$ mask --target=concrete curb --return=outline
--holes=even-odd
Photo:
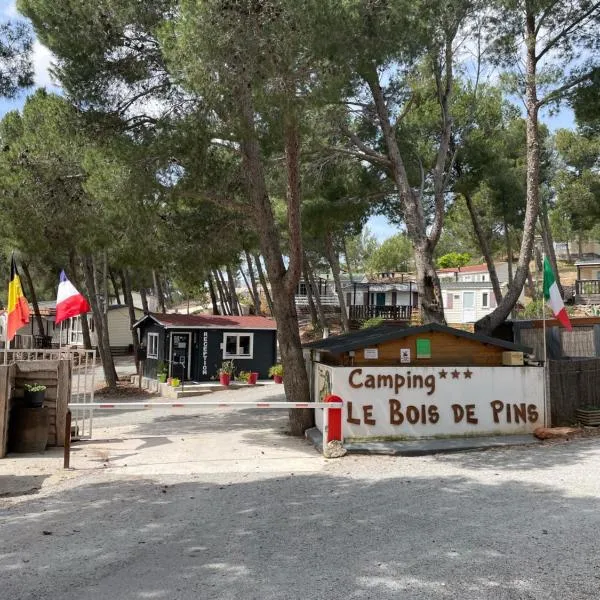
[[[361,454],[399,456],[420,456],[476,450],[483,450],[492,448],[531,445],[538,445],[543,442],[532,435],[508,435],[500,436],[434,439],[404,441],[360,442],[355,442],[343,444],[349,454]],[[318,451],[322,453],[323,440],[321,432],[316,427],[305,431],[305,438],[312,443]]]

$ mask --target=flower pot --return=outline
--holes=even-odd
[[[172,383],[172,379],[173,378],[169,377],[166,379],[166,383],[170,386]]]
[[[165,383],[167,379],[167,378],[166,374],[159,374],[158,377],[158,381],[161,383]]]
[[[219,380],[221,385],[225,386],[229,386],[231,377],[229,376],[231,375],[227,374],[224,373],[219,375]]]
[[[584,426],[600,426],[600,408],[594,408],[596,409],[589,408],[591,409],[576,409],[576,416],[580,424]]]
[[[275,383],[277,384],[281,384],[283,381],[283,377],[279,375],[274,375],[273,378]]]
[[[248,385],[254,385],[258,382],[257,381],[259,374],[258,372],[251,372],[247,381]]]
[[[24,395],[25,402],[28,407],[33,408],[38,408],[42,407],[45,397],[45,390],[35,391],[31,391],[25,390]]]

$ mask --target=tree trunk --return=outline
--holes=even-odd
[[[24,276],[27,282],[29,293],[33,306],[35,319],[39,334],[42,338],[46,335],[42,318],[40,312],[37,297],[33,283],[28,266],[26,262],[22,261],[21,264]]]
[[[515,275],[502,301],[494,311],[478,322],[478,329],[483,333],[491,334],[508,316],[518,300],[525,282],[534,244],[535,230],[539,209],[539,191],[540,167],[538,114],[539,106],[537,97],[536,76],[537,59],[536,54],[536,25],[534,16],[528,11],[526,17],[526,44],[527,48],[526,65],[526,103],[527,115],[526,126],[527,148],[527,193],[526,210],[519,259]]]
[[[240,315],[240,306],[236,290],[235,281],[232,270],[230,265],[226,265],[226,271],[228,280],[228,284],[230,303],[233,315],[238,316]]]
[[[532,300],[536,301],[537,295],[537,290],[530,269],[528,269],[527,276],[527,278],[528,284],[531,290],[531,294]]]
[[[582,260],[582,236],[581,232],[579,232],[577,237],[578,247],[578,259],[581,260]]]
[[[504,217],[504,222],[505,240],[507,255],[508,282],[509,286],[512,284],[513,278],[513,252],[510,234],[509,228],[507,222],[506,217]]]
[[[314,279],[314,274],[312,266],[308,258],[305,255],[304,261],[306,265],[306,272],[308,276],[308,283],[310,286],[313,296],[318,316],[321,329],[325,329],[328,324],[321,301],[320,292],[318,288]]]
[[[207,278],[207,279],[212,306],[212,315],[219,315],[218,303],[212,276],[209,272]]]
[[[84,349],[89,350],[93,348],[88,321],[88,316],[83,314],[81,320],[83,343],[84,343]],[[77,268],[74,254],[70,252],[69,261],[71,272],[71,279],[77,289],[82,291],[82,287]]]
[[[243,279],[247,289],[250,300],[252,304],[253,313],[257,315],[257,301],[255,297],[250,283],[248,278],[244,272],[242,267],[240,265],[239,272]]]
[[[262,311],[261,306],[259,293],[253,266],[252,262],[252,258],[250,254],[247,250],[244,250],[247,264],[248,268],[248,272],[252,288],[252,293],[254,297],[255,301],[255,313],[258,315],[262,315]]]
[[[342,237],[343,250],[345,259],[346,259],[346,263],[348,275],[350,282],[354,281],[353,275],[353,271],[348,254],[347,241],[345,236]]]
[[[572,262],[572,258],[571,256],[569,242],[568,237],[565,243],[567,256],[567,260],[570,264]]]
[[[463,194],[470,215],[474,231],[487,266],[497,304],[501,302],[502,296],[501,289],[494,263],[486,236],[483,231],[476,212],[471,195],[468,191]]]
[[[150,314],[146,290],[142,285],[140,288],[140,296],[142,304],[142,307],[144,314]]]
[[[563,288],[560,279],[560,274],[558,268],[552,233],[547,212],[546,201],[542,200],[540,207],[540,213],[539,217],[542,231],[542,238],[546,255],[549,260],[561,297],[563,296]]]
[[[272,317],[274,315],[273,304],[272,298],[262,266],[260,255],[254,255],[254,260],[256,264],[260,283],[263,290],[269,311]]]
[[[95,277],[95,271],[93,258],[89,255],[84,257],[82,266],[91,307],[98,341],[98,350],[102,364],[106,383],[108,387],[112,389],[116,388],[117,382],[117,376],[112,355],[110,349],[110,344],[108,332],[104,326],[103,312],[99,302]]]
[[[117,305],[121,305],[121,301],[119,291],[119,289],[115,275],[111,268],[110,270],[109,268],[108,272],[115,296],[115,300]],[[123,292],[124,300],[125,302],[125,292]]]
[[[334,247],[331,233],[329,230],[325,235],[324,244],[325,252],[332,271],[336,291],[339,300],[341,315],[342,331],[346,334],[349,330],[349,320],[343,292],[341,285],[340,272],[339,257]]]
[[[309,281],[308,272],[306,264],[306,260],[303,260],[303,275],[307,292],[307,300],[313,326],[323,328],[323,326],[320,322],[316,309],[313,297],[312,288]]]
[[[443,221],[443,208],[440,204],[438,196],[443,196],[443,189],[439,189],[439,179],[444,149],[440,144],[436,169],[436,199],[435,218],[430,239],[427,235],[427,226],[423,207],[420,196],[415,193],[410,184],[398,144],[395,130],[392,126],[389,112],[378,74],[374,68],[366,79],[372,94],[376,110],[385,142],[390,171],[402,204],[407,232],[414,249],[418,291],[422,319],[424,323],[433,323],[446,324],[443,308],[441,289],[433,258],[433,252],[439,238]],[[444,126],[444,143],[447,147],[447,136],[449,124],[447,122]]]
[[[128,308],[130,328],[131,330],[133,347],[136,367],[136,370],[140,376],[140,367],[138,359],[138,352],[140,344],[138,334],[138,330],[132,328],[137,321],[136,316],[131,287],[131,281],[127,269],[122,269],[121,275],[123,294],[125,302]]]
[[[166,313],[165,299],[159,275],[156,270],[153,269],[152,272],[154,286],[155,296],[157,300],[158,309],[162,314]]]
[[[274,316],[277,322],[279,347],[284,369],[284,388],[287,400],[304,402],[310,400],[310,389],[299,332],[295,302],[295,292],[300,277],[302,256],[300,221],[299,166],[299,133],[295,119],[288,114],[284,119],[285,159],[288,189],[287,188],[289,254],[289,267],[285,268],[281,251],[279,235],[266,185],[262,155],[255,124],[255,111],[247,83],[241,79],[238,97],[245,135],[240,144],[246,186],[249,198],[253,204],[255,223],[271,286]],[[313,411],[296,409],[289,411],[290,428],[292,435],[302,435],[314,422]]]
[[[214,270],[214,276],[221,305],[223,315],[232,315],[229,305],[226,294],[224,289],[221,272],[217,269]]]

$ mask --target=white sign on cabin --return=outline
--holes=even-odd
[[[423,438],[441,436],[527,434],[546,423],[543,387],[543,367],[468,367],[464,366],[424,367],[333,367],[317,363],[315,367],[315,387],[317,400],[330,393],[340,396],[345,404],[342,410],[342,431],[344,439],[384,436],[403,438]],[[322,426],[322,411],[317,411],[317,427]]]

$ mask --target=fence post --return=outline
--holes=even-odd
[[[328,442],[336,440],[342,442],[342,408],[326,408],[324,412],[323,441],[324,447]],[[336,395],[332,395],[330,394],[324,398],[324,402],[333,402],[338,403],[343,402],[342,398]],[[327,430],[325,424],[327,423]]]
[[[64,455],[63,468],[66,469],[70,468],[70,454],[71,432],[71,427],[72,415],[71,410],[68,409],[66,415],[65,423],[64,440]]]

